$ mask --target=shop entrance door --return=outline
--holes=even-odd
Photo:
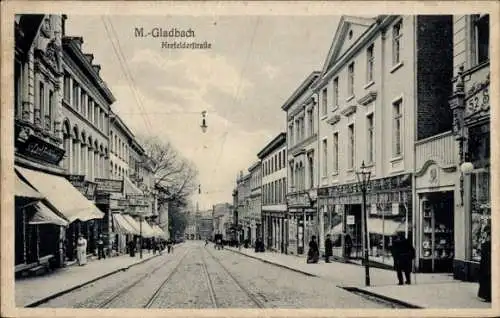
[[[361,214],[361,204],[356,204],[352,205],[346,205],[346,215],[345,219],[346,229],[346,233],[350,236],[352,243],[352,248],[350,257],[355,258],[362,257],[362,237]]]

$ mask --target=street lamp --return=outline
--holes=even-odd
[[[357,179],[362,192],[362,218],[363,246],[364,254],[365,276],[365,285],[370,287],[369,261],[368,256],[368,232],[367,227],[366,194],[368,185],[370,181],[371,172],[365,165],[363,160],[360,171],[356,172]]]
[[[206,111],[202,111],[202,124],[200,126],[202,130],[203,134],[204,133],[207,131],[208,126],[206,124],[206,113],[207,113]]]

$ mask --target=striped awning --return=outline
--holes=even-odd
[[[35,225],[42,224],[53,224],[61,226],[66,226],[70,223],[67,220],[60,216],[41,201],[40,201],[32,205],[36,212],[33,217],[30,219],[29,224]]]
[[[126,220],[125,220],[124,216],[118,213],[114,213],[113,215],[113,219],[116,231],[117,232],[123,234],[131,234],[133,235],[138,234],[132,225]]]

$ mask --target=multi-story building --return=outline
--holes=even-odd
[[[213,204],[212,215],[214,226],[214,234],[222,234],[225,240],[227,239],[229,233],[228,230],[233,222],[232,207],[230,203],[222,203],[214,205]]]
[[[486,234],[491,231],[491,185],[490,142],[491,138],[490,121],[490,100],[489,96],[490,76],[490,33],[489,14],[476,14],[472,15],[453,15],[453,62],[454,70],[453,77],[454,91],[450,101],[450,106],[453,112],[453,133],[459,150],[455,159],[458,172],[455,179],[456,185],[454,196],[454,249],[453,270],[455,278],[467,280],[476,280],[479,272],[479,262],[482,254],[481,245]]]
[[[279,134],[264,147],[257,155],[261,162],[262,176],[261,192],[262,194],[262,215],[264,231],[264,237],[268,239],[264,243],[267,248],[284,253],[286,252],[286,215],[287,211],[286,198],[287,171],[286,159],[287,154],[286,133]]]
[[[258,238],[262,239],[262,232],[261,209],[261,188],[262,178],[261,163],[262,162],[258,161],[252,164],[248,170],[250,174],[250,194],[249,213],[249,217],[251,221],[251,236],[254,241]]]
[[[291,95],[281,108],[287,113],[287,156],[288,168],[287,207],[289,215],[288,222],[288,253],[304,254],[305,247],[313,234],[319,236],[317,232],[319,221],[315,200],[318,184],[318,115],[317,96],[311,88],[312,84],[319,78],[320,72],[312,72]],[[320,249],[324,243],[320,241]]]
[[[249,213],[250,203],[250,174],[244,174],[242,170],[236,180],[237,185],[236,190],[237,201],[236,218],[240,237],[239,238],[240,242],[247,240],[252,243],[251,230],[251,221]]]
[[[362,239],[361,235],[362,195],[356,174],[363,162],[371,174],[371,178],[367,205],[370,257],[383,262],[390,259],[389,246],[394,235],[398,232],[404,232],[417,246],[418,232],[429,230],[421,225],[415,198],[416,143],[421,143],[427,138],[449,131],[452,125],[452,116],[446,101],[452,92],[450,81],[453,69],[453,42],[452,16],[417,16],[379,16],[374,19],[342,16],[339,25],[319,79],[313,85],[319,96],[319,172],[318,208],[329,216],[324,228],[330,234],[339,234],[341,245],[346,235],[350,235],[354,246],[351,257],[361,256]],[[453,204],[444,203],[443,210],[437,225],[448,231],[450,224],[445,220],[453,220]],[[444,262],[442,269],[451,270],[451,262]],[[419,260],[423,260],[427,255],[420,253]],[[428,267],[425,259],[419,266]],[[329,221],[336,222],[340,218],[341,222],[336,226]]]
[[[65,253],[64,241],[70,241],[71,237],[66,237],[65,227],[79,220],[83,222],[103,218],[103,213],[91,202],[95,188],[84,182],[84,177],[79,178],[78,190],[67,179],[74,180],[66,174],[86,174],[89,166],[80,166],[80,160],[86,163],[87,158],[94,155],[94,151],[88,151],[89,134],[83,136],[81,130],[70,125],[68,120],[64,115],[67,102],[63,95],[66,85],[64,74],[67,69],[67,57],[70,53],[64,35],[64,15],[16,15],[15,20],[15,48],[14,79],[15,97],[14,101],[16,198],[15,205],[15,256],[16,272],[37,267],[39,263],[53,263],[63,267],[66,256],[72,257],[72,242],[67,244]],[[85,146],[74,146],[79,156],[74,158],[68,138],[83,139]],[[99,150],[97,158],[105,160],[106,136],[98,140]],[[75,115],[81,120],[81,116]]]
[[[90,181],[100,183],[109,178],[109,135],[110,131],[109,120],[110,106],[116,100],[100,75],[101,66],[93,64],[94,55],[83,52],[83,37],[63,36],[63,68],[64,74],[63,97],[63,113],[64,117],[63,126],[64,147],[67,154],[63,163],[73,181],[84,182]],[[101,186],[97,186],[99,195],[96,201],[99,207],[105,214],[104,218],[99,222],[73,222],[67,230],[68,243],[72,244],[77,238],[77,233],[83,232],[87,236],[89,251],[95,251],[98,235],[103,234],[106,241],[110,248],[112,244],[109,234],[112,230],[112,217],[107,206],[107,199],[102,197],[103,192]],[[67,251],[72,253],[72,247],[68,244]],[[77,176],[81,176],[84,180],[79,180]]]

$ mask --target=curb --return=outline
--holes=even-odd
[[[236,250],[230,249],[226,249],[235,253],[258,260],[262,262],[280,267],[311,277],[320,277],[320,276],[307,272],[285,265],[269,261],[252,255],[246,254]]]
[[[28,304],[23,307],[25,308],[31,308],[36,307],[53,299],[59,297],[72,291],[85,286],[92,283],[117,273],[121,271],[125,271],[135,266],[146,262],[159,256],[164,254],[158,254],[160,255],[155,255],[151,257],[125,267],[119,268],[110,272],[97,277],[91,280],[74,286],[70,288],[53,294]]]
[[[340,286],[336,286],[338,287],[355,294],[361,294],[365,295],[382,300],[386,302],[392,303],[405,308],[412,309],[424,309],[424,307],[418,306],[404,301],[379,294],[370,291],[364,290],[356,287]]]

